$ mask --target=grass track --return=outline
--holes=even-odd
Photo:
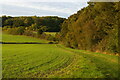
[[[65,46],[59,45],[57,46],[59,47],[72,52],[75,53],[79,54],[80,55],[90,61],[90,63],[91,63],[95,64],[93,65],[96,66],[96,70],[100,71],[104,76],[106,78],[117,78],[118,76],[119,69],[118,65],[119,67],[118,60],[119,57],[118,56],[108,55],[106,54],[96,53],[88,51],[73,49],[63,47]]]

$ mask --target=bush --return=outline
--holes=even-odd
[[[17,34],[22,35],[24,32],[25,28],[21,26],[22,27],[18,27],[17,30]]]
[[[46,34],[42,33],[41,35],[37,35],[37,37],[42,39],[46,39]]]
[[[49,44],[54,44],[54,42],[49,42]]]
[[[5,26],[1,29],[6,30],[9,28],[13,28],[10,26]]]
[[[38,29],[37,34],[40,35],[44,32],[40,29]]]
[[[50,41],[56,41],[55,37],[50,35],[51,34],[47,35],[46,34],[46,39]]]
[[[32,34],[33,33],[29,30],[25,30],[24,33],[24,35],[31,36]]]
[[[26,28],[23,27],[18,27],[14,28],[7,28],[6,32],[10,34],[17,35],[22,35],[24,33],[24,29]]]

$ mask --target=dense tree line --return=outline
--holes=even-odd
[[[55,16],[51,17],[53,16],[41,17],[34,16],[30,17],[16,17],[6,16],[2,16],[2,26],[7,28],[10,27],[8,28],[13,28],[20,27],[21,26],[26,28],[27,29],[33,30],[34,31],[38,31],[36,30],[43,28],[41,29],[45,28],[47,29],[43,29],[49,32],[56,32],[60,31],[60,28],[61,24],[65,19],[66,18],[62,18]]]
[[[118,22],[120,21],[119,15],[117,14],[120,14],[120,8],[119,3],[107,2],[88,2],[89,5],[86,7],[82,9],[75,14],[71,15],[68,19],[63,22],[61,31],[58,37],[60,41],[62,41],[64,44],[65,45],[72,48],[82,49],[84,50],[97,51],[111,53],[119,53],[118,42],[118,29],[120,26],[118,26]]]
[[[9,34],[16,35],[23,35],[35,37],[48,40],[51,41],[56,41],[56,38],[53,36],[49,34],[50,35],[48,35],[43,32],[56,32],[60,31],[61,25],[65,19],[66,18],[61,18],[56,16],[52,16],[40,17],[35,16],[29,17],[17,17],[5,16],[0,17],[2,18],[2,27],[4,28],[2,28],[4,32]]]
[[[2,27],[2,18],[0,16],[0,27]]]

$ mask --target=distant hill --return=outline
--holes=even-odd
[[[60,31],[60,27],[63,22],[65,19],[65,18],[58,17],[56,16],[52,16],[40,17],[34,16],[28,17],[24,16],[16,17],[6,16],[2,16],[3,26],[19,27],[21,26],[28,27],[29,27],[35,24],[37,29],[38,29],[42,26],[46,26],[47,27],[47,31],[52,32],[56,32]]]

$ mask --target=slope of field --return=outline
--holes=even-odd
[[[22,35],[13,35],[5,34],[6,33],[2,34],[2,41],[5,42],[34,42],[47,43],[48,41],[35,38]]]
[[[118,62],[119,58],[118,60],[119,56],[115,56],[106,54],[98,53],[82,50],[73,49],[64,47],[63,45],[57,45],[58,47],[71,52],[78,54],[86,59],[90,61],[90,63],[94,64],[95,65],[91,65],[92,67],[95,66],[96,66],[96,70],[101,72],[104,76],[104,78],[118,78],[119,74],[118,75],[119,71],[119,67],[117,66],[119,66]],[[90,65],[88,64],[86,65],[89,65],[88,69],[90,67]]]
[[[44,32],[45,34],[55,36],[55,34],[58,32]],[[37,32],[35,31],[32,32],[35,34],[37,34]]]
[[[47,44],[49,45],[39,44],[25,44],[21,45],[17,44],[18,45],[8,44],[4,44],[3,47],[3,77],[6,78],[16,78],[38,77],[103,77],[104,76],[100,72],[96,70],[96,66],[90,67],[88,68],[88,72],[85,72],[86,70],[87,69],[82,69],[86,74],[82,73],[81,76],[80,75],[79,73],[81,69],[80,69],[80,65],[81,67],[82,68],[87,66],[89,65],[85,65],[88,64],[92,66],[92,64],[90,64],[90,62],[83,57],[78,55],[62,49],[57,47],[55,46],[57,45],[53,45]],[[91,73],[93,74],[88,74]]]
[[[61,47],[58,47],[61,45],[57,45],[57,47],[54,43],[53,45],[49,44],[21,44],[13,45],[15,44],[4,44],[3,47],[3,77],[6,78],[18,78],[39,77],[64,78],[98,78],[117,77],[118,67],[117,57],[115,56],[108,55],[96,53],[88,53],[83,51],[77,50],[73,50]]]
[[[3,78],[117,78],[118,76],[118,57],[116,56],[104,54],[96,53],[91,52],[87,51],[80,50],[67,48],[59,44],[3,44],[2,47],[2,72]],[[7,36],[3,39],[8,38],[7,40],[9,41],[10,37],[6,35]],[[21,40],[25,41],[24,40],[26,41],[26,38],[22,37],[24,39]],[[21,36],[17,36],[20,40]],[[16,36],[15,34],[15,36],[11,35],[16,38]],[[16,39],[16,40],[17,41],[19,39]]]
[[[58,69],[65,66],[65,63],[67,66],[67,62],[71,59],[72,59],[72,53],[69,53],[62,50],[56,47],[54,46],[56,45],[52,45],[46,44],[47,45],[39,44],[22,44],[24,45],[18,44],[17,45],[11,44],[12,45],[8,44],[4,44],[3,47],[3,77],[15,77],[13,78],[18,77],[47,77],[44,75],[47,71],[47,73],[52,72],[49,70],[53,70],[52,71],[56,69]]]

